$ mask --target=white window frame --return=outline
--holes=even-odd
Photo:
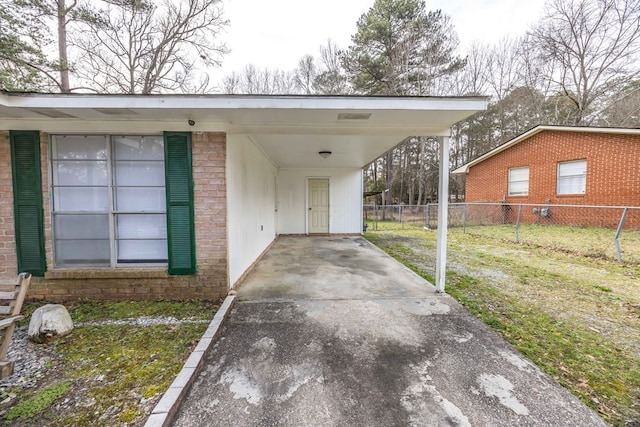
[[[64,185],[56,185],[54,179],[55,169],[54,162],[60,160],[54,158],[53,144],[56,137],[77,136],[104,137],[107,150],[107,156],[105,160],[107,165],[108,209],[108,214],[110,257],[108,268],[125,267],[133,268],[149,266],[166,266],[168,262],[164,260],[141,262],[118,262],[117,244],[118,240],[117,233],[117,218],[119,214],[164,214],[166,224],[166,208],[162,210],[149,210],[133,212],[121,212],[116,209],[115,202],[115,188],[120,187],[115,180],[116,160],[115,155],[114,138],[127,136],[140,137],[157,137],[162,138],[161,134],[154,133],[136,134],[129,133],[125,134],[118,133],[110,134],[61,134],[50,134],[49,143],[49,153],[48,157],[50,190],[50,204],[54,266],[61,268],[102,268],[107,266],[103,264],[91,264],[87,263],[75,264],[71,263],[60,265],[56,262],[56,234],[55,230],[56,224],[55,215],[82,214],[84,212],[68,212],[55,210],[55,196],[57,187],[64,187]],[[164,189],[164,182],[162,188]]]
[[[556,195],[584,195],[586,192],[587,159],[577,159],[568,161],[558,162],[557,167],[557,176]],[[578,173],[567,171],[563,171],[563,166],[574,166],[584,164],[584,168]],[[579,186],[579,191],[571,191],[571,189],[576,188],[575,184],[570,186],[569,189],[565,189],[567,182],[575,181],[580,179]]]
[[[518,167],[509,168],[508,173],[508,196],[528,196],[529,185],[530,167],[528,166],[522,166]],[[526,170],[526,179],[514,179],[512,175]],[[516,186],[515,184],[521,184],[526,182],[526,190],[517,192],[512,188]]]

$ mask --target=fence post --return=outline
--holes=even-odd
[[[522,204],[520,204],[519,207],[517,217],[515,234],[516,236],[516,243],[519,243],[519,228],[520,220],[522,209]]]
[[[404,229],[404,215],[403,217],[404,209],[404,205],[400,205],[399,210],[399,214],[401,226],[401,229]]]
[[[466,234],[467,215],[467,214],[467,202],[463,203],[463,234]]]
[[[424,226],[425,228],[429,228],[429,203],[428,201],[426,205],[424,205]]]
[[[426,219],[425,217],[426,228],[430,229],[430,203],[427,202],[426,207]]]
[[[378,208],[377,204],[374,204],[374,230],[378,231]]]
[[[627,214],[628,210],[628,207],[625,207],[622,214],[616,233],[614,240],[617,254],[617,258],[618,262],[622,261],[620,248],[619,243],[619,237],[621,233]]]

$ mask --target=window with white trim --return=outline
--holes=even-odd
[[[528,195],[529,183],[529,167],[528,166],[524,167],[509,168],[508,179],[508,196],[519,196]]]
[[[117,135],[53,135],[51,144],[52,202],[54,253],[55,265],[59,267],[76,266],[112,266],[138,264],[167,264],[166,204],[164,162],[164,143],[162,135],[131,136]]]
[[[557,184],[557,195],[572,194],[585,194],[586,190],[586,176],[587,162],[585,158],[581,160],[577,160],[558,163]]]

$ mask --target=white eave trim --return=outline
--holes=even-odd
[[[452,171],[452,174],[467,174],[470,168],[495,155],[527,139],[536,134],[546,130],[552,131],[590,133],[611,134],[634,135],[640,135],[640,129],[634,128],[617,128],[595,127],[582,127],[560,126],[539,125],[490,151],[470,162]]]
[[[202,109],[219,110],[258,109],[333,110],[422,110],[429,111],[438,110],[463,111],[467,110],[478,111],[486,109],[488,104],[487,97],[381,97],[321,96],[252,96],[230,95],[104,95],[70,94],[20,94],[0,93],[0,106],[19,108],[58,108],[73,109],[77,108],[150,109]]]
[[[199,121],[193,126],[189,126],[184,120],[176,121],[141,120],[92,120],[70,119],[0,119],[0,129],[23,130],[38,130],[47,133],[71,133],[75,132],[92,133],[99,133],[124,132],[140,133],[151,132],[173,131],[180,132],[184,131],[197,132],[229,132],[229,124],[225,122],[215,122]]]

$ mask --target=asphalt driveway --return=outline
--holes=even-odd
[[[512,347],[448,296],[435,293],[436,289],[361,237],[280,237],[240,287],[236,304],[216,343],[173,421],[178,426],[607,426],[596,414],[528,361]]]

